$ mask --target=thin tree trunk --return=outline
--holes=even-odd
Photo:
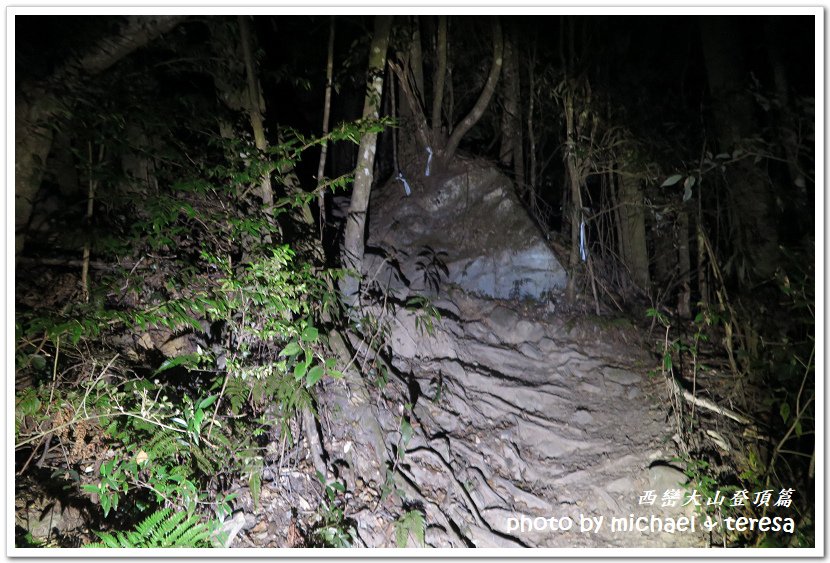
[[[644,200],[639,176],[628,173],[622,173],[619,194],[623,249],[623,258],[633,281],[641,290],[648,291],[650,285],[648,253],[645,226]]]
[[[535,81],[534,73],[535,59],[535,51],[533,56],[532,56],[528,65],[528,91],[529,95],[527,119],[529,150],[529,186],[531,193],[535,198],[536,191],[537,165],[536,144],[534,128]]]
[[[412,16],[412,38],[409,44],[409,55],[408,57],[410,70],[412,74],[417,97],[420,102],[425,103],[426,97],[424,87],[423,59],[422,54],[420,28],[418,16]]]
[[[512,115],[513,127],[513,137],[512,141],[513,147],[513,160],[515,180],[520,194],[524,194],[526,190],[525,180],[524,157],[524,146],[521,94],[521,71],[519,53],[519,46],[517,34],[514,26],[511,26],[509,34],[512,38],[512,49],[510,55],[510,65],[513,70],[513,74],[511,88],[513,92],[512,96],[515,101],[514,111]]]
[[[449,136],[452,132],[454,124],[454,92],[452,76],[452,66],[448,61],[447,72],[447,82],[446,80],[448,98],[447,103],[447,125],[446,136]],[[448,53],[449,51],[449,39],[448,41]]]
[[[89,302],[89,297],[88,272],[89,272],[91,252],[91,240],[90,242],[92,220],[94,208],[94,201],[97,184],[97,180],[94,176],[94,167],[92,143],[88,142],[88,157],[89,171],[86,215],[85,218],[87,233],[83,249],[81,278],[82,294],[83,302]],[[98,159],[99,163],[103,161],[105,147],[103,144],[99,146]]]
[[[328,134],[329,128],[333,74],[333,59],[335,28],[335,21],[334,16],[330,16],[330,24],[327,57],[325,96],[322,128],[322,132],[324,136]],[[322,243],[324,234],[324,229],[326,222],[326,206],[325,193],[321,190],[318,195],[320,240]],[[324,179],[324,174],[328,147],[328,143],[324,142],[321,148],[321,152],[317,174],[317,180],[318,190]]]
[[[406,69],[394,62],[390,60],[389,65],[393,72],[397,76],[401,89],[402,96],[407,100],[408,113],[404,107],[400,107],[400,113],[402,118],[411,118],[415,129],[416,134],[424,149],[429,148],[431,149],[434,144],[434,139],[428,126],[424,112],[412,84]],[[413,152],[412,147],[408,147],[404,152],[409,153]]]
[[[687,209],[681,209],[678,214],[678,263],[681,289],[678,294],[677,310],[678,314],[681,318],[689,318],[691,315],[691,267],[689,247],[689,219]]]
[[[433,97],[431,126],[433,131],[433,135],[440,135],[442,125],[441,120],[444,90],[447,67],[447,21],[445,15],[439,16],[437,39],[437,66],[435,71],[433,83],[434,87]]]
[[[254,135],[255,146],[260,153],[267,151],[268,145],[264,129],[264,102],[261,95],[261,91],[255,68],[251,46],[251,31],[247,16],[241,14],[238,18],[243,55],[246,71],[248,97],[246,107]],[[260,180],[260,195],[266,217],[270,225],[274,226],[273,209],[273,190],[269,172],[264,172]],[[270,233],[266,233],[263,239],[268,245],[272,242]]]
[[[621,205],[618,187],[618,174],[612,170],[609,174],[609,192],[611,197],[613,220],[615,226],[615,230],[617,245],[617,255],[621,263],[625,264],[625,247],[623,229],[622,225],[623,217],[621,210]]]
[[[377,138],[377,133],[366,133],[361,137],[353,190],[345,227],[343,264],[350,271],[340,283],[344,301],[350,309],[355,310],[359,300],[359,279],[364,253],[365,223],[371,189]],[[370,47],[368,74],[369,84],[364,104],[363,119],[377,119],[379,110],[378,105],[382,99],[383,81],[383,71],[386,61],[386,54],[393,16],[379,16],[375,17],[373,38]]]
[[[462,138],[479,120],[488,106],[497,85],[503,64],[503,55],[504,47],[501,27],[498,17],[493,17],[493,58],[489,74],[482,91],[473,108],[453,131],[445,147],[441,152],[440,161],[446,165],[454,155]]]
[[[513,118],[516,113],[517,104],[516,93],[514,86],[515,72],[513,65],[513,43],[509,33],[504,33],[504,58],[503,79],[501,83],[502,112],[500,125],[501,133],[501,141],[499,153],[499,159],[502,166],[507,167],[513,162],[514,148],[515,122]]]
[[[579,261],[579,227],[581,211],[581,195],[580,188],[581,178],[580,167],[577,162],[577,157],[575,153],[574,106],[573,94],[568,93],[565,98],[566,138],[566,148],[565,160],[570,190],[570,202],[569,206],[570,230],[569,274],[566,290],[566,297],[569,303],[574,303],[576,299],[575,283],[577,266]]]
[[[522,196],[525,190],[522,124],[522,109],[520,99],[520,69],[518,53],[518,46],[513,29],[509,28],[505,33],[504,45],[503,96],[503,109],[501,125],[501,136],[500,161],[503,166],[513,165],[515,182],[519,192]]]
[[[705,266],[706,261],[705,238],[705,234],[702,215],[702,186],[698,186],[697,193],[697,211],[695,224],[696,228],[697,257],[698,283],[698,288],[700,295],[700,301],[705,309],[709,303],[709,291],[707,277],[708,270]]]

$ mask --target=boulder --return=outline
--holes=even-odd
[[[542,300],[565,287],[567,280],[565,271],[515,194],[511,181],[492,164],[474,161],[465,163],[464,170],[412,182],[408,196],[402,182],[395,179],[373,190],[369,213],[369,239],[363,274],[397,290],[408,285],[412,290],[429,292],[435,289],[435,282],[456,284],[466,291],[493,298]]]

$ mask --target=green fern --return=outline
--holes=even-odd
[[[151,430],[152,435],[143,448],[150,460],[159,460],[171,458],[179,453],[182,449],[177,442],[177,433],[156,427],[152,427]]]
[[[404,515],[395,522],[395,527],[396,543],[399,548],[406,548],[410,534],[414,537],[415,543],[421,546],[425,546],[425,520],[423,512],[417,509],[407,511]]]
[[[191,444],[190,450],[196,462],[197,467],[206,475],[211,475],[217,473],[217,468],[211,460],[200,447]]]
[[[201,521],[195,513],[188,516],[186,512],[180,511],[171,514],[172,509],[164,508],[153,513],[131,531],[101,532],[96,532],[102,542],[89,543],[85,547],[93,548],[190,548],[211,547],[210,538],[212,531],[209,525]]]

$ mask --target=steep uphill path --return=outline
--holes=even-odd
[[[356,523],[360,544],[371,547],[395,547],[395,521],[400,515],[390,498],[367,492],[382,490],[388,470],[394,470],[396,487],[404,501],[426,513],[428,547],[705,547],[708,542],[698,515],[695,530],[667,532],[665,526],[690,524],[694,502],[682,507],[688,493],[677,483],[685,479],[681,472],[667,465],[676,455],[663,380],[646,375],[655,362],[633,338],[634,329],[603,325],[598,319],[576,318],[569,321],[535,303],[484,299],[453,289],[433,302],[444,314],[429,336],[415,312],[400,307],[389,323],[392,364],[397,375],[383,388],[345,389],[341,381],[330,385],[321,405],[324,412],[338,413],[323,423],[326,448],[354,496],[351,513]],[[646,530],[611,529],[611,518],[622,518]],[[408,411],[414,433],[408,441],[402,439],[402,420]],[[674,506],[662,507],[666,489],[680,496]],[[386,468],[371,460],[373,448],[386,458]],[[654,491],[653,505],[639,503],[646,491]]]

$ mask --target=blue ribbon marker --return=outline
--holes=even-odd
[[[433,152],[431,148],[427,145],[426,150],[428,153],[428,159],[425,172],[425,176],[429,177],[430,173],[430,169],[431,161],[433,156]]]
[[[411,192],[410,187],[407,181],[400,171],[396,177],[396,180],[398,180],[402,182],[405,190],[406,196],[410,196]]]
[[[580,252],[581,258],[583,262],[587,261],[588,254],[585,237],[585,223],[583,218],[580,223]]]

